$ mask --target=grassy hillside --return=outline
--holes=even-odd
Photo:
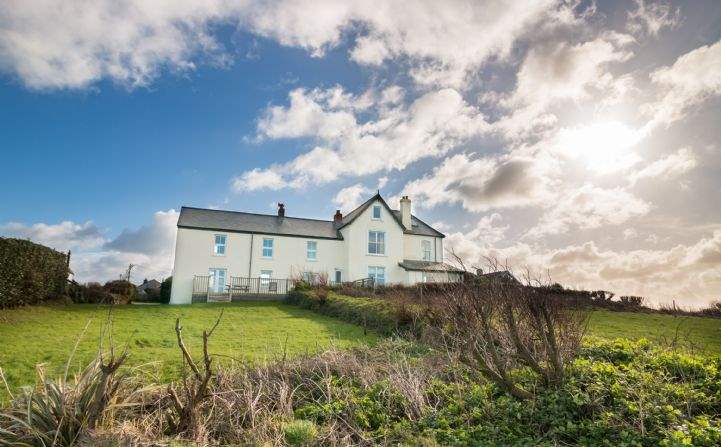
[[[721,319],[697,317],[675,317],[671,315],[634,312],[617,312],[602,310],[592,311],[589,327],[589,334],[609,339],[620,338],[637,339],[646,338],[661,346],[682,347],[702,353],[721,355]]]
[[[286,304],[262,302],[247,302],[227,304],[195,304],[191,306],[115,306],[112,311],[113,331],[116,346],[130,342],[130,366],[156,362],[160,380],[173,377],[180,358],[174,331],[175,317],[180,317],[187,343],[193,352],[200,354],[202,329],[211,327],[220,312],[224,308],[224,317],[213,338],[212,353],[223,356],[220,360],[229,363],[234,359],[249,360],[265,360],[279,357],[285,352],[290,355],[300,353],[321,351],[331,345],[344,348],[376,340],[375,334],[365,334],[360,327]],[[78,337],[84,333],[72,362],[73,369],[83,366],[94,357],[97,350],[100,331],[108,315],[108,307],[93,305],[73,305],[69,306],[40,306],[0,311],[0,365],[11,388],[31,383],[35,380],[35,365],[42,362],[51,377],[62,372]],[[5,400],[4,386],[0,386],[0,400]]]

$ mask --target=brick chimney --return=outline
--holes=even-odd
[[[408,196],[403,196],[400,200],[400,207],[401,221],[403,225],[407,230],[411,230],[412,226],[411,221],[411,201]]]
[[[342,222],[343,216],[340,210],[338,209],[337,209],[333,217],[333,223],[336,225],[340,225]]]
[[[285,217],[285,205],[282,203],[278,203],[278,209],[277,213],[279,218],[281,218]]]

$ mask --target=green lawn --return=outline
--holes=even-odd
[[[176,376],[180,362],[180,352],[177,346],[174,329],[175,318],[180,316],[186,342],[194,354],[201,355],[202,330],[211,327],[220,311],[224,309],[222,321],[210,341],[210,351],[222,361],[231,362],[235,359],[258,361],[280,357],[285,351],[289,355],[317,351],[332,344],[343,348],[366,342],[372,343],[377,337],[373,334],[364,334],[363,328],[293,306],[274,302],[245,302],[228,304],[195,304],[188,306],[131,305],[113,307],[112,314],[114,339],[119,350],[129,340],[131,354],[128,365],[139,365],[157,362],[150,370],[158,373],[160,380]],[[0,364],[11,389],[35,381],[35,364],[43,363],[47,372],[55,376],[62,373],[75,343],[89,322],[72,363],[75,369],[91,360],[97,351],[101,328],[108,317],[107,306],[87,305],[56,306],[52,305],[0,311]],[[4,387],[0,381],[0,401],[7,397]]]
[[[588,334],[605,338],[625,338],[634,339],[645,338],[664,346],[673,346],[675,340],[675,345],[690,349],[701,353],[721,355],[721,319],[697,317],[675,317],[671,315],[627,312],[616,312],[601,310],[594,310],[591,315]]]

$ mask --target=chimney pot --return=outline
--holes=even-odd
[[[341,212],[338,208],[335,213],[333,219],[334,223],[337,224],[341,223],[343,217]]]
[[[282,203],[278,203],[278,217],[285,217],[285,205]]]

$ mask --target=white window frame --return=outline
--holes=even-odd
[[[387,256],[387,252],[386,248],[387,244],[386,231],[369,230],[368,233],[367,250],[367,254],[373,256]],[[383,248],[382,252],[377,252],[378,248],[376,246],[376,253],[372,253],[370,249],[372,243],[377,246],[381,243]],[[382,235],[383,242],[378,242],[378,235]],[[371,234],[375,234],[375,241],[371,242]]]
[[[227,241],[228,239],[226,234],[214,234],[213,241],[214,239],[213,250],[213,255],[216,256],[226,256],[227,250]],[[218,243],[218,238],[220,237],[224,238],[223,239],[223,243],[221,244]],[[223,249],[223,253],[219,253],[218,249],[220,247],[224,248]]]
[[[265,237],[262,240],[261,252],[262,258],[268,259],[272,259],[274,255],[274,239]],[[270,247],[266,247],[266,241],[270,241]],[[266,249],[270,250],[270,254],[266,256]]]
[[[259,288],[262,289],[268,290],[270,281],[273,277],[273,271],[271,270],[261,270],[259,276]]]
[[[227,269],[223,268],[209,268],[209,276],[208,287],[210,292],[217,293],[224,293],[227,283]],[[216,279],[220,279],[222,277],[223,280],[222,285],[217,282],[216,283]]]
[[[316,241],[306,241],[306,257],[307,261],[309,261],[313,262],[317,261],[317,252],[318,242]],[[311,245],[313,245],[313,247],[311,250]]]
[[[368,277],[374,279],[374,285],[384,285],[386,282],[386,277],[385,273],[386,271],[385,266],[368,266]],[[381,279],[378,278],[380,272]]]
[[[432,246],[431,241],[427,240],[422,240],[421,242],[422,254],[422,260],[427,261],[431,261],[432,259]]]
[[[371,215],[372,220],[380,220],[382,219],[382,215],[381,206],[380,204],[376,204],[372,206]],[[375,216],[376,212],[377,209],[378,211],[378,217]]]
[[[428,281],[428,276],[427,272],[422,272],[422,281],[423,283],[427,283]]]

